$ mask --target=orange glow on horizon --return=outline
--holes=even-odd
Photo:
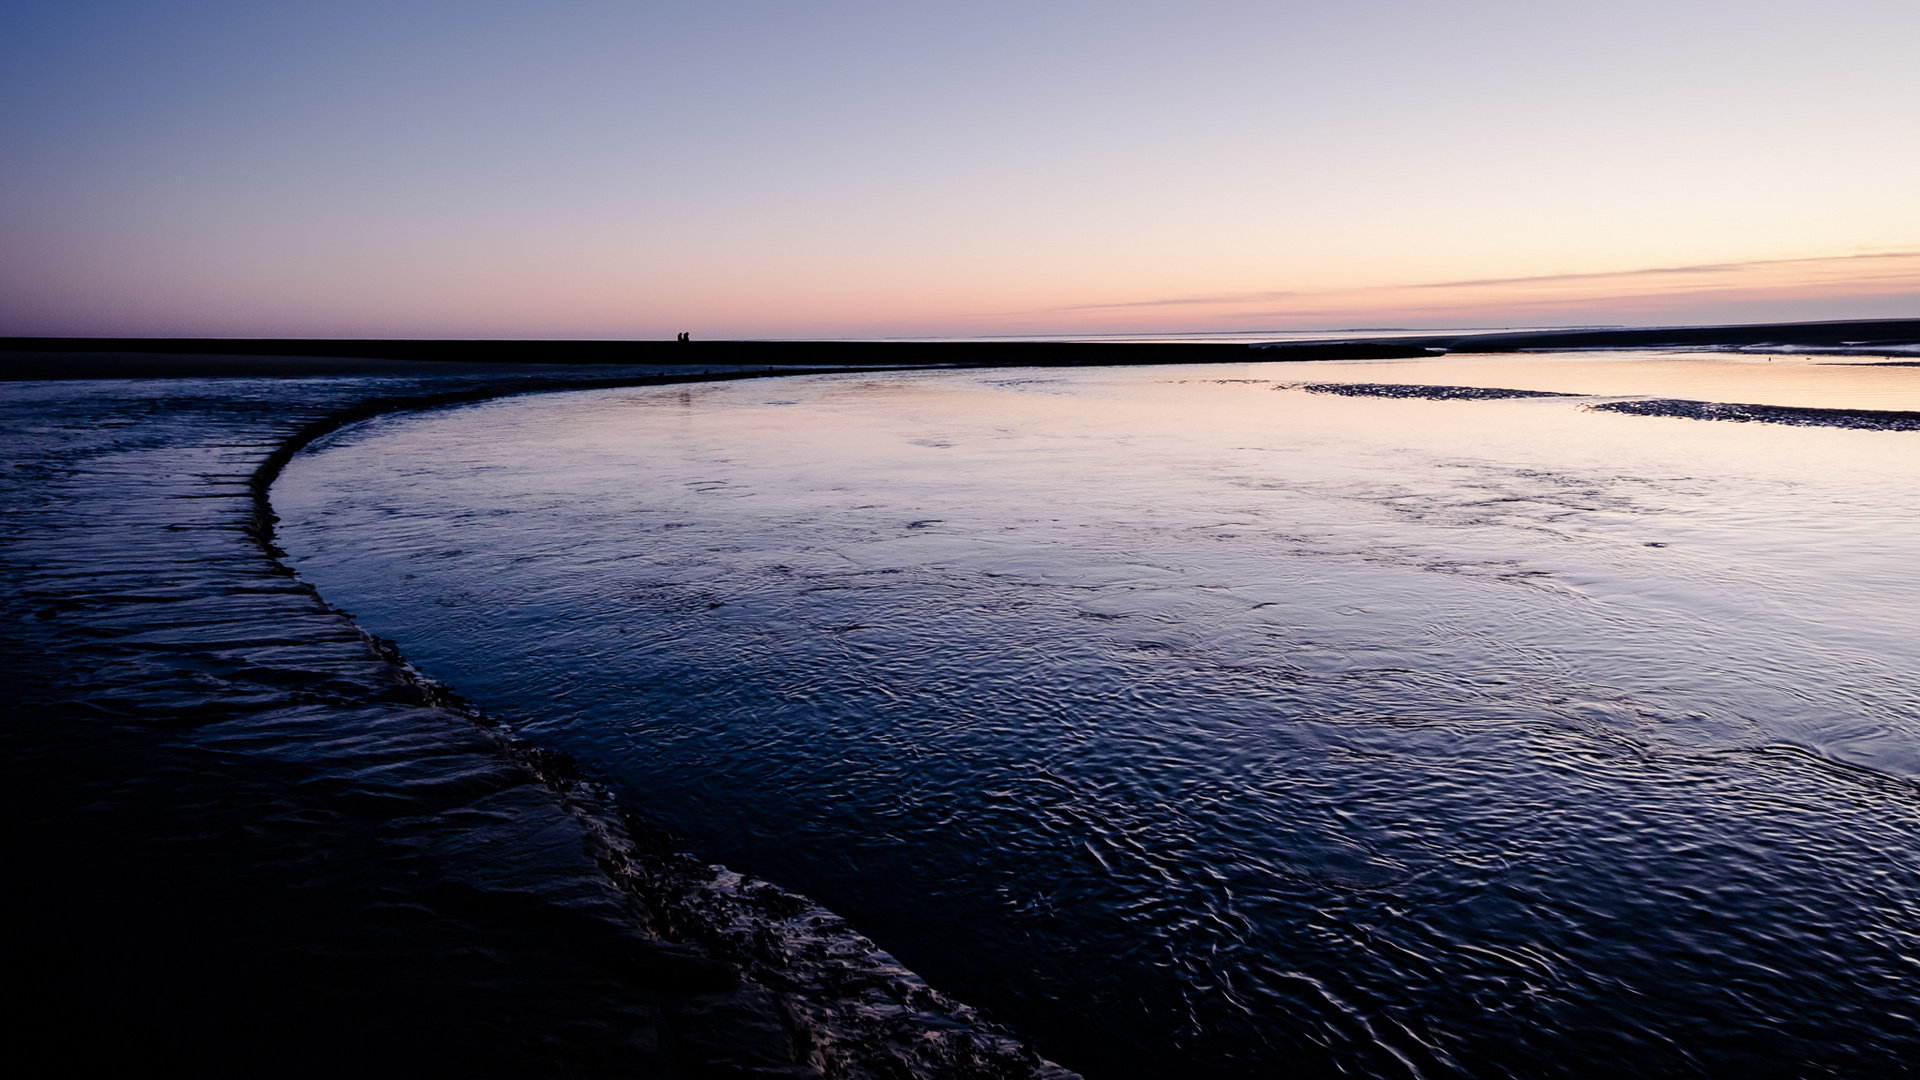
[[[1889,316],[1920,317],[1920,251],[1891,251],[1616,271],[1528,276],[1322,290],[1283,291],[1077,305],[1019,314],[1020,319],[1094,319],[1131,326],[1266,321],[1278,326],[1368,323],[1415,326],[1465,322],[1472,323],[1620,321],[1646,323],[1695,312],[1773,305],[1788,310],[1826,302],[1883,304]],[[1006,320],[1011,312],[981,317]]]

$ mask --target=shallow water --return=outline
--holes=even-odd
[[[1912,434],[1707,423],[1593,413],[1571,398],[1444,402],[1316,396],[1277,386],[1341,378],[1752,400],[1705,390],[1755,384],[1753,360],[1485,360],[1503,381],[1465,377],[1460,361],[845,375],[516,399],[362,424],[295,460],[274,492],[282,546],[321,593],[536,742],[572,751],[695,852],[811,894],[943,988],[995,1012],[1056,1060],[1097,1077],[1296,1075],[1897,1074],[1920,1050],[1910,1003],[1920,985],[1920,704],[1911,688],[1920,589],[1906,558],[1920,540],[1920,444]],[[1806,364],[1799,380],[1827,397],[1755,403],[1895,408],[1845,398]],[[1539,385],[1571,362],[1618,380],[1602,386]]]

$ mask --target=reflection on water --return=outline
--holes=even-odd
[[[1296,371],[1301,381],[1333,381],[1498,387],[1603,396],[1641,396],[1797,407],[1920,411],[1920,366],[1903,366],[1825,356],[1780,356],[1624,351],[1451,357],[1436,360],[1273,364],[1268,369]]]
[[[1406,1075],[1883,1073],[1920,1054],[1910,1003],[1920,985],[1920,707],[1911,688],[1920,589],[1906,559],[1920,538],[1920,445],[1911,434],[1666,421],[1583,411],[1580,398],[1447,402],[1337,398],[1275,388],[1308,379],[1476,385],[1471,361],[833,376],[517,399],[364,425],[294,462],[274,497],[299,572],[422,665],[548,744],[590,760],[635,808],[682,832],[693,850],[821,899],[944,989],[997,1012],[1053,1058],[1096,1077]],[[1600,361],[1487,360],[1488,384],[1547,390],[1545,371],[1603,371]],[[1657,382],[1673,362],[1611,363],[1646,372],[1642,392],[1702,398]]]

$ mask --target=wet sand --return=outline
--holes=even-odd
[[[1448,401],[1455,400],[1496,400],[1514,398],[1576,396],[1559,392],[1516,389],[1437,385],[1358,383],[1305,383],[1287,387],[1312,393],[1342,396]]]
[[[1920,411],[1825,408],[1713,402],[1679,399],[1653,398],[1636,400],[1596,402],[1590,408],[1627,415],[1884,431],[1920,431]],[[1564,392],[1504,388],[1414,384],[1348,383],[1299,383],[1276,387],[1338,396],[1445,401],[1478,401],[1522,398],[1582,396]]]
[[[1641,416],[1829,427],[1863,430],[1920,431],[1920,411],[1830,409],[1695,401],[1678,399],[1651,399],[1647,400],[1608,402],[1594,405],[1594,409]]]
[[[583,783],[568,760],[526,744],[425,678],[306,588],[275,560],[263,490],[291,449],[340,423],[381,412],[537,390],[756,375],[765,365],[464,363],[355,357],[53,352],[5,356],[7,437],[0,589],[6,604],[5,796],[9,801],[9,970],[33,992],[17,1017],[19,1045],[99,1067],[175,1067],[202,1075],[645,1075],[1021,1077],[1069,1075],[920,981],[827,912],[772,885],[705,867]],[[1794,409],[1733,417],[1720,404],[1659,401],[1629,410],[1666,416],[1862,426],[1861,410]]]
[[[0,593],[6,604],[5,764],[8,969],[24,992],[15,1013],[17,1055],[83,1067],[223,1075],[930,1077],[1071,1076],[922,982],[829,913],[785,891],[675,854],[670,840],[623,816],[561,756],[528,745],[427,679],[320,599],[274,559],[262,491],[290,446],[357,415],[530,390],[689,378],[685,369],[452,370],[442,365],[184,356],[152,367],[172,378],[86,380],[71,375],[116,370],[127,358],[69,357],[68,379],[9,384]]]

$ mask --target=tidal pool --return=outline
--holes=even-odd
[[[523,397],[358,424],[295,458],[272,493],[289,561],[330,600],[534,742],[567,751],[689,850],[819,899],[938,986],[990,1013],[1088,1077],[1708,1075],[1893,1075],[1920,1056],[1920,697],[1913,689],[1920,590],[1920,434],[1669,420],[1590,411],[1585,396],[1447,401],[1329,397],[1287,388],[1306,381],[1446,384],[1851,408],[1916,408],[1920,369],[1827,367],[1802,360],[1595,355],[1548,358],[832,375]]]

